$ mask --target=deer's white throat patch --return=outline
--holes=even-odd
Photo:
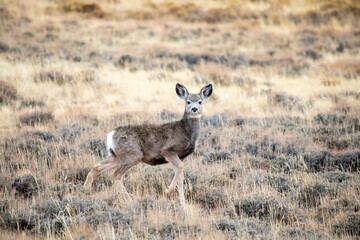
[[[198,115],[188,115],[188,118],[201,118],[201,114],[196,114]]]

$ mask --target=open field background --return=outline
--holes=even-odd
[[[337,239],[355,239],[360,237],[360,5],[356,0],[335,1],[289,0],[158,1],[154,0],[134,1],[106,0],[91,1],[29,0],[0,0],[0,234],[2,239],[175,239]],[[164,192],[173,175],[170,165],[156,166],[138,165],[129,171],[124,182],[132,197],[124,197],[111,177],[113,173],[107,173],[98,178],[91,193],[81,188],[90,167],[105,156],[105,135],[114,127],[124,124],[162,123],[182,118],[183,104],[175,93],[175,81],[182,82],[193,93],[210,81],[215,83],[214,95],[204,105],[203,128],[195,153],[185,160],[185,192],[187,204],[181,209],[176,193],[166,196]]]

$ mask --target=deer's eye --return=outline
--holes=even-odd
[[[187,103],[188,104],[190,104],[192,102],[188,100]]]
[[[197,103],[201,105],[202,103],[202,101],[200,101]]]

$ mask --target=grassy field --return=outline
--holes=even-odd
[[[354,0],[278,0],[166,1],[154,0],[132,1],[110,0],[85,1],[37,0],[1,0],[0,5],[0,239],[276,239],[359,239],[360,233],[360,3]],[[106,156],[105,139],[108,132],[119,125],[149,123],[161,124],[181,118],[185,105],[175,94],[175,81],[184,84],[192,92],[196,92],[207,83],[214,82],[214,93],[204,105],[201,134],[194,153],[185,160],[185,207],[180,207],[177,191],[169,195],[163,193],[174,175],[169,165],[151,166],[140,164],[125,174],[124,183],[131,196],[123,195],[109,172],[97,178],[92,193],[81,187],[91,167]]]

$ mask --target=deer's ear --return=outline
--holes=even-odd
[[[186,87],[179,83],[176,83],[176,89],[175,89],[178,96],[182,99],[186,99],[188,96],[188,89],[187,91]]]
[[[201,89],[200,94],[201,98],[204,100],[210,97],[213,91],[213,85],[214,85],[213,83],[209,83],[209,84],[205,86]]]

